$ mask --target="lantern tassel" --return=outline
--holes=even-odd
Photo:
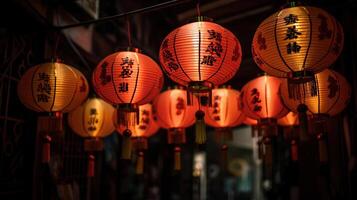
[[[300,132],[299,137],[300,135],[301,139],[305,139],[307,138],[308,128],[308,118],[306,113],[307,111],[307,106],[303,104],[300,104],[297,109],[298,111],[300,127]]]
[[[181,170],[181,148],[178,146],[176,146],[174,150],[174,170],[179,171]]]
[[[262,141],[260,138],[257,143],[258,149],[258,159],[260,159],[260,161],[263,157],[264,152],[263,147]]]
[[[313,75],[307,81],[301,82],[299,78],[295,79],[291,78],[288,79],[288,88],[289,98],[291,99],[298,100],[302,100],[304,97],[306,92],[308,91],[310,93],[306,95],[313,97],[318,95],[318,91],[316,81]],[[302,78],[308,75],[304,74],[303,74],[301,78]],[[306,73],[308,72],[303,72]],[[303,91],[303,95],[302,93]]]
[[[227,169],[228,152],[228,146],[225,144],[224,143],[221,147],[221,166],[224,171]]]
[[[317,135],[318,143],[319,153],[319,157],[320,163],[326,163],[328,161],[327,146],[325,138],[326,137],[325,134],[321,133]]]
[[[136,174],[138,175],[142,175],[144,170],[144,153],[145,152],[142,151],[138,152],[138,154],[136,166]]]
[[[51,155],[50,149],[51,151],[51,146],[50,144],[52,139],[49,135],[45,135],[44,140],[42,147],[42,163],[49,163]]]
[[[291,143],[291,153],[290,151],[291,155],[291,160],[294,161],[298,161],[298,145],[296,140],[292,140]]]
[[[123,109],[119,108],[119,111],[117,113],[117,121],[118,125],[121,125],[125,127],[135,127],[136,124],[137,126],[138,121],[138,117],[139,117],[137,109],[133,108],[131,108],[128,110]]]
[[[272,152],[271,139],[267,137],[264,140],[264,145],[265,149],[264,154],[264,160],[267,165],[271,166],[272,164]]]
[[[132,145],[131,136],[132,132],[128,129],[124,131],[123,136],[122,149],[121,158],[123,159],[130,160],[131,158]]]
[[[272,170],[272,159],[273,161],[272,148],[271,139],[267,137],[265,138],[264,139],[264,145],[265,149],[264,160],[266,175],[268,178],[272,178],[273,171]]]
[[[206,129],[204,119],[204,115],[205,115],[203,111],[202,110],[198,110],[195,115],[196,116],[195,131],[195,140],[197,144],[204,144],[206,141]]]
[[[87,172],[87,176],[90,177],[94,177],[95,171],[95,156],[91,154],[88,157],[88,161]]]

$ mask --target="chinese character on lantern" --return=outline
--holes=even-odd
[[[132,67],[134,63],[134,60],[132,58],[126,57],[124,58],[122,58],[122,63],[120,65],[122,69],[121,74],[120,72],[120,77],[123,78],[130,78],[132,73],[133,73]]]
[[[51,87],[49,81],[49,75],[46,73],[43,72],[38,74],[39,75],[38,79],[39,83],[37,86],[37,93],[38,91],[37,97],[37,101],[40,102],[48,102],[48,101],[50,97],[51,91]]]

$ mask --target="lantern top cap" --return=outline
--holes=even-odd
[[[300,5],[300,2],[295,0],[288,0],[285,6],[284,7],[284,8],[295,7]]]
[[[52,63],[60,63],[65,64],[63,62],[65,61],[59,57],[52,57],[49,62]]]
[[[188,23],[199,22],[213,22],[213,19],[206,16],[197,16],[193,18],[189,20],[188,19]]]
[[[141,49],[134,47],[127,47],[126,50],[129,51],[137,53],[142,53]]]

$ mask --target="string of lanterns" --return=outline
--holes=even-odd
[[[195,142],[200,145],[206,142],[205,123],[214,128],[222,143],[222,150],[227,150],[226,140],[232,138],[230,129],[243,123],[254,127],[252,136],[263,137],[258,141],[260,149],[264,145],[264,161],[271,164],[272,160],[271,138],[277,134],[277,126],[301,126],[306,133],[308,116],[320,124],[328,117],[338,114],[346,107],[351,95],[350,86],[343,76],[336,72],[327,68],[333,64],[339,56],[343,47],[343,31],[341,25],[324,10],[317,8],[291,5],[275,13],[262,22],[255,32],[252,45],[252,53],[254,61],[266,74],[248,82],[240,91],[227,87],[218,87],[232,78],[239,69],[242,58],[240,42],[232,32],[204,17],[198,16],[196,22],[189,23],[174,30],[163,39],[159,52],[159,60],[166,75],[177,84],[181,85],[161,93],[164,78],[160,66],[151,58],[135,48],[131,48],[111,54],[99,62],[92,75],[92,81],[95,92],[101,99],[91,98],[84,102],[90,89],[86,79],[79,70],[57,61],[38,65],[29,69],[22,77],[18,85],[18,97],[27,108],[40,113],[50,113],[44,118],[39,118],[39,129],[43,137],[42,162],[50,162],[49,145],[53,132],[62,132],[62,113],[70,112],[68,116],[68,123],[74,132],[85,138],[85,148],[89,153],[88,176],[94,176],[94,157],[93,152],[102,150],[103,145],[100,139],[110,134],[116,129],[123,138],[122,159],[131,159],[132,144],[137,152],[137,174],[144,173],[144,151],[148,148],[147,139],[158,131],[159,127],[167,129],[167,142],[173,145],[174,153],[174,170],[181,170],[181,147],[186,141],[185,128],[195,124],[196,128]],[[319,141],[320,161],[326,161],[326,130],[320,127],[316,135]],[[297,160],[298,133],[291,136],[291,155],[293,160]]]

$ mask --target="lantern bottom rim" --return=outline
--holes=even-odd
[[[291,72],[288,73],[288,78],[291,83],[296,83],[296,84],[309,82],[314,81],[315,77],[314,78],[314,73],[310,71],[302,70],[301,71],[297,71]]]
[[[194,82],[190,82],[187,87],[188,91],[192,92],[193,93],[205,93],[211,91],[214,86],[213,83],[206,81],[192,81]]]

